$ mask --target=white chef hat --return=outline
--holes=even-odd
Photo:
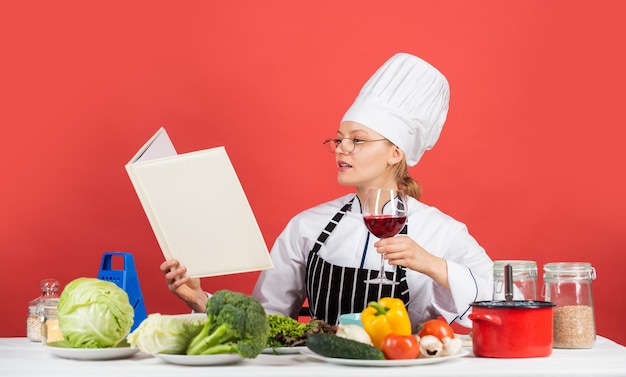
[[[381,66],[366,83],[355,100],[342,119],[342,121],[353,121],[364,125],[379,133],[404,151],[408,166],[415,166],[425,151],[431,149],[439,137],[448,112],[450,94],[447,79],[437,69],[418,57],[405,53],[397,53]]]

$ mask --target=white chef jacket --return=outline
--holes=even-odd
[[[407,235],[429,252],[447,261],[449,290],[435,283],[430,277],[407,268],[407,281],[410,292],[407,307],[413,326],[441,315],[450,323],[454,321],[465,327],[471,327],[471,322],[467,317],[472,302],[492,299],[493,282],[492,271],[492,261],[483,249],[469,233],[465,225],[433,207],[407,196],[408,215],[407,222]],[[262,271],[252,294],[264,307],[268,313],[277,313],[296,318],[306,297],[305,281],[307,257],[319,235],[329,221],[355,194],[349,194],[303,211],[293,217],[274,243],[270,253],[275,268]],[[344,216],[318,253],[320,257],[332,264],[359,268],[361,263],[368,233],[363,221],[360,207],[357,197],[351,210]],[[365,257],[363,268],[375,270],[380,269],[380,256],[373,245],[379,239],[370,234]],[[386,265],[386,272],[398,267]]]

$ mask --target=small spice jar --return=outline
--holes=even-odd
[[[42,325],[44,317],[44,301],[51,298],[58,298],[60,285],[59,281],[55,279],[44,279],[40,281],[41,295],[28,303],[28,312],[26,324],[26,332],[28,340],[35,342],[41,342]]]
[[[592,282],[596,277],[596,272],[590,263],[580,262],[557,262],[544,264],[544,300],[553,302],[556,306],[554,315],[553,336],[553,348],[591,348],[595,344],[596,334],[592,289]]]
[[[43,344],[50,342],[53,342],[63,340],[63,337],[59,325],[57,307],[58,309],[58,298],[52,298],[44,301],[44,317],[42,325],[41,340]]]
[[[523,260],[499,260],[494,262],[493,269],[493,282],[494,286],[493,293],[493,301],[501,301],[505,300],[505,266],[510,264],[512,268],[513,288],[513,300],[537,300],[537,265],[535,261]]]
[[[42,317],[39,313],[39,309],[37,305],[29,305],[28,309],[28,313],[26,325],[26,334],[28,339],[33,342],[41,342],[41,335]]]

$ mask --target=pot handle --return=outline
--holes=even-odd
[[[484,321],[500,326],[502,325],[502,321],[500,316],[488,314],[478,313],[470,313],[468,316],[469,319],[473,321]]]

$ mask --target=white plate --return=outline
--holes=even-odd
[[[196,366],[219,365],[233,364],[239,362],[244,359],[238,354],[228,354],[206,355],[188,355],[166,354],[156,354],[155,356],[168,363],[180,365]]]
[[[461,349],[456,355],[430,358],[404,359],[398,360],[375,360],[353,359],[346,359],[326,357],[316,353],[307,348],[300,350],[301,354],[326,362],[343,365],[364,366],[378,366],[382,367],[403,366],[409,366],[431,364],[443,362],[453,359],[463,357],[469,354],[469,350]]]
[[[109,360],[126,358],[130,357],[139,351],[136,347],[99,348],[72,348],[57,342],[45,343],[45,347],[52,352],[56,356],[68,359],[85,360]]]
[[[264,354],[299,354],[302,349],[306,349],[306,346],[296,346],[292,347],[284,347],[270,348],[266,348],[261,352]]]

